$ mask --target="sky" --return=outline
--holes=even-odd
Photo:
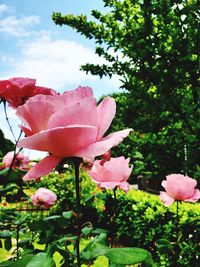
[[[51,18],[52,12],[60,12],[63,14],[76,14],[74,15],[84,14],[91,18],[91,10],[96,9],[106,13],[102,0],[11,0],[0,0],[0,80],[7,79],[13,77],[24,77],[35,78],[38,85],[52,88],[62,93],[64,91],[74,89],[79,86],[89,86],[93,88],[94,94],[97,99],[101,96],[113,93],[119,90],[120,83],[117,76],[111,79],[107,78],[100,79],[98,76],[87,75],[82,71],[80,71],[80,66],[85,63],[104,63],[103,59],[94,54],[95,44],[94,40],[88,40],[69,27],[65,26],[62,27],[55,25]],[[13,140],[12,136],[6,123],[2,103],[0,106],[0,127],[4,133],[5,137]],[[8,109],[8,115],[16,136],[20,133],[16,125],[20,123],[16,118],[14,110]],[[29,152],[24,151],[32,158],[44,156],[41,153]]]

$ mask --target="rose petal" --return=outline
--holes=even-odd
[[[66,157],[77,156],[76,150],[78,149],[82,150],[90,144],[95,142],[97,134],[97,130],[94,126],[76,125],[72,125],[74,126],[60,127],[42,132],[23,139],[18,142],[18,147],[23,147],[36,150],[50,152],[50,153],[59,157]]]
[[[114,189],[116,187],[120,185],[120,182],[101,182],[103,183],[99,183],[99,186],[102,188],[110,189]]]
[[[16,114],[26,125],[27,123],[33,134],[47,129],[47,126],[49,118],[53,113],[55,110],[54,106],[50,103],[47,102],[45,103],[41,101],[28,101],[22,106],[18,107]],[[34,113],[34,117],[33,115]]]
[[[15,78],[16,77],[9,79],[10,83],[14,86],[21,88],[21,89],[28,86],[28,87],[32,86],[31,87],[35,86],[36,80],[37,79],[25,78],[17,77]]]
[[[96,100],[92,97],[88,97],[73,105],[60,109],[52,115],[50,119],[49,118],[48,129],[49,129],[57,127],[64,127],[70,125],[76,124],[83,125],[90,125],[97,126],[96,119],[97,121],[97,115]]]
[[[194,192],[193,196],[190,198],[184,200],[184,201],[189,202],[197,202],[200,198],[200,190],[199,189],[195,189]]]
[[[110,97],[106,97],[98,106],[97,110],[98,114],[98,116],[99,126],[98,124],[99,130],[98,137],[96,138],[100,139],[108,129],[109,128],[112,121],[115,115],[116,111],[116,104],[114,99]]]
[[[130,187],[129,183],[124,181],[125,182],[122,182],[119,186],[119,188],[127,193],[128,193],[128,192],[130,188]]]
[[[162,181],[161,186],[162,184],[162,187],[166,188],[167,185],[167,181],[163,180],[165,181]]]
[[[83,158],[88,158],[90,159],[103,154],[113,147],[116,146],[123,141],[124,138],[128,136],[128,134],[133,130],[131,129],[124,129],[126,130],[119,131],[109,135],[105,138],[102,139],[97,142],[87,146],[84,148],[77,151],[76,152],[74,155],[75,156]]]
[[[161,201],[163,202],[165,206],[170,206],[174,201],[175,200],[166,193],[167,192],[160,192],[160,196],[159,196]]]
[[[30,128],[26,127],[22,125],[18,125],[18,126],[25,134],[25,136],[29,136],[33,134],[33,133]]]
[[[62,159],[62,158],[57,157],[53,155],[49,155],[43,159],[38,163],[31,168],[23,178],[24,181],[28,181],[35,180],[41,177],[50,173],[58,164]]]

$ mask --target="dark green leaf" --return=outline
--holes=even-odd
[[[40,252],[42,253],[39,253],[33,258],[32,259],[26,266],[27,267],[54,267],[56,266],[54,260],[52,258],[51,259],[47,253]]]
[[[168,240],[164,239],[159,239],[158,241],[157,239],[156,246],[157,244],[157,249],[160,254],[168,254],[172,252],[173,250],[173,246]]]
[[[6,250],[9,251],[12,247],[12,241],[11,237],[7,237],[5,240],[5,241],[4,245]]]

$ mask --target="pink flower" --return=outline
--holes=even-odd
[[[32,180],[47,174],[63,159],[69,157],[78,157],[86,159],[93,160],[95,156],[101,155],[107,151],[112,147],[118,145],[126,137],[132,129],[128,129],[113,133],[105,137],[102,137],[108,129],[115,115],[116,109],[116,104],[113,98],[107,96],[97,107],[91,88],[87,87],[80,87],[75,90],[67,92],[61,95],[50,96],[38,95],[28,100],[24,105],[19,107],[16,114],[26,125],[21,127],[27,137],[18,142],[18,146],[41,151],[46,151],[51,153],[36,165],[25,175],[24,180]]]
[[[96,160],[93,165],[91,170],[88,173],[93,181],[98,184],[101,188],[112,189],[116,188],[114,187],[118,187],[120,188],[126,192],[128,192],[129,188],[129,186],[128,182],[126,182],[130,175],[132,170],[132,165],[130,168],[129,165],[129,159],[130,158],[126,159],[123,157],[120,157],[116,158],[110,158],[110,160],[105,162],[102,166],[101,161],[102,160]]]
[[[52,191],[48,189],[44,188],[40,188],[31,196],[32,204],[35,206],[40,205],[46,208],[48,208],[54,205],[57,199],[57,198],[56,194]]]
[[[13,163],[13,165],[12,162],[13,160],[14,155],[14,151],[10,151],[12,152],[8,152],[3,158],[3,161],[2,161],[4,168],[9,168],[12,163],[12,166],[13,169],[17,168],[23,170],[28,170],[29,168],[29,159],[28,157],[23,155],[23,153],[20,153],[20,152],[16,154],[15,159]]]
[[[185,176],[181,174],[173,174],[166,176],[166,181],[162,181],[162,186],[165,188],[166,192],[160,192],[160,200],[164,202],[165,206],[168,206],[172,204],[175,200],[193,202],[197,202],[200,197],[200,192],[197,188],[196,190],[195,188],[197,184],[197,181],[187,176]]]
[[[21,105],[23,105],[26,101],[28,99],[33,96],[40,94],[49,95],[55,95],[56,93],[54,90],[43,87],[35,86],[36,81],[35,79],[25,78],[12,78],[8,80],[4,80],[0,81],[0,98],[1,98],[7,101],[11,107],[16,108]]]

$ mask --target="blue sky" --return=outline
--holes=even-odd
[[[56,26],[51,19],[51,15],[53,11],[59,11],[64,14],[70,13],[77,14],[87,14],[89,17],[92,9],[105,10],[102,0],[90,1],[92,0],[72,0],[74,1],[54,0],[1,0],[0,5],[0,63],[1,67],[0,74],[0,80],[5,79],[10,77],[17,76],[36,78],[38,84],[55,88],[61,92],[68,89],[72,89],[79,85],[88,85],[93,87],[96,97],[113,92],[120,86],[117,78],[112,79],[111,81],[107,78],[101,80],[97,77],[87,75],[79,70],[80,65],[87,62],[102,63],[103,60],[94,55],[94,41],[88,40],[67,26],[62,27]]]
[[[117,76],[112,79],[106,78],[101,79],[95,76],[87,75],[83,72],[79,70],[80,65],[89,62],[98,63],[102,63],[103,59],[97,57],[94,53],[95,44],[94,41],[88,40],[68,27],[64,27],[56,26],[51,19],[51,15],[53,11],[58,11],[64,14],[85,14],[90,18],[92,9],[98,9],[106,12],[102,0],[96,0],[94,1],[88,0],[11,0],[0,0],[0,81],[12,77],[25,77],[36,78],[38,85],[49,87],[61,92],[68,90],[74,89],[79,85],[92,87],[96,98],[117,91],[120,85],[120,83]],[[4,119],[2,104],[0,107],[0,119],[1,127],[6,137],[12,139]],[[17,131],[15,126],[17,122],[13,111],[9,110],[10,119],[15,131]]]

